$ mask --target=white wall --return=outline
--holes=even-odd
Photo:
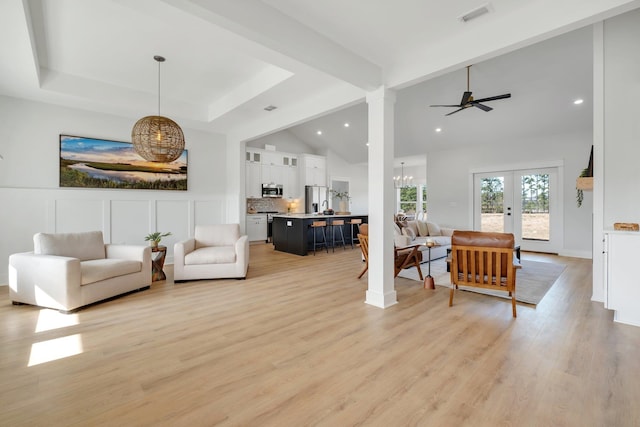
[[[0,284],[7,284],[7,260],[11,253],[33,250],[32,237],[36,232],[68,232],[92,230],[102,230],[106,241],[116,243],[145,244],[144,236],[152,231],[171,231],[173,235],[162,240],[169,252],[168,262],[172,261],[173,243],[191,236],[195,223],[219,223],[238,220],[227,216],[226,171],[225,136],[183,128],[188,151],[188,191],[115,190],[59,188],[59,133],[124,141],[130,141],[130,132],[135,120],[0,96],[0,153],[4,158],[0,163],[0,258],[6,262],[0,262]]]
[[[591,227],[592,209],[592,194],[586,191],[581,208],[576,207],[576,198],[575,182],[581,170],[587,167],[592,141],[592,135],[590,130],[582,134],[561,135],[543,140],[520,141],[501,145],[474,147],[427,153],[427,206],[429,218],[435,222],[452,228],[471,229],[471,201],[470,172],[474,170],[512,165],[552,162],[560,160],[564,162],[563,193],[564,216],[563,220],[564,246],[560,253],[564,255],[590,257],[592,241]]]
[[[640,73],[640,9],[605,21],[604,29],[604,51],[605,71],[604,90],[605,98],[604,107],[605,111],[604,142],[604,227],[612,228],[614,222],[640,222],[640,175],[638,175],[640,154]]]

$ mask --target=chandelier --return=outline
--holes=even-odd
[[[412,185],[413,176],[408,176],[404,175],[404,162],[401,162],[401,175],[399,176],[395,176],[393,177],[394,181],[394,187],[397,188],[404,188],[411,187]]]
[[[160,115],[160,64],[165,61],[164,57],[155,55],[154,58],[158,63],[158,116],[147,116],[142,118],[136,122],[132,130],[132,141],[135,150],[140,156],[149,161],[153,162],[168,163],[173,161],[180,157],[184,149],[185,143],[183,132],[179,125],[171,119]]]

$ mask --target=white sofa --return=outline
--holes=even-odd
[[[422,262],[429,262],[426,244],[427,240],[432,240],[437,245],[431,248],[431,260],[442,258],[447,256],[447,249],[451,247],[451,239],[454,229],[450,228],[441,227],[434,223],[420,220],[411,220],[394,223],[394,242],[396,247],[402,247],[417,244],[425,245],[420,248],[423,253]]]
[[[239,224],[220,224],[216,225],[200,225],[195,227],[194,237],[174,244],[174,282],[190,280],[224,278],[246,278],[249,261],[249,241],[247,235],[241,235]]]
[[[28,304],[56,309],[66,313],[93,303],[136,290],[148,289],[151,283],[151,249],[146,246],[104,244],[102,231],[91,232],[50,234],[46,233],[37,233],[34,237],[34,252],[12,254],[9,258],[9,276],[10,298],[14,304]]]

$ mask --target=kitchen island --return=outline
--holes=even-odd
[[[313,231],[310,226],[315,221],[323,220],[330,224],[333,219],[344,219],[346,223],[352,219],[361,219],[363,224],[368,222],[368,215],[360,215],[356,214],[340,215],[304,214],[283,214],[273,216],[272,235],[272,241],[276,250],[293,254],[304,256],[310,251],[313,251]],[[344,237],[346,244],[350,246],[352,237],[351,232],[351,228],[348,224],[345,224],[343,228]],[[327,230],[327,241],[331,240],[329,228]]]

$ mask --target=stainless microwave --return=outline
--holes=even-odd
[[[283,196],[283,186],[279,184],[262,184],[262,197],[264,198],[268,197],[273,198],[282,198]]]

